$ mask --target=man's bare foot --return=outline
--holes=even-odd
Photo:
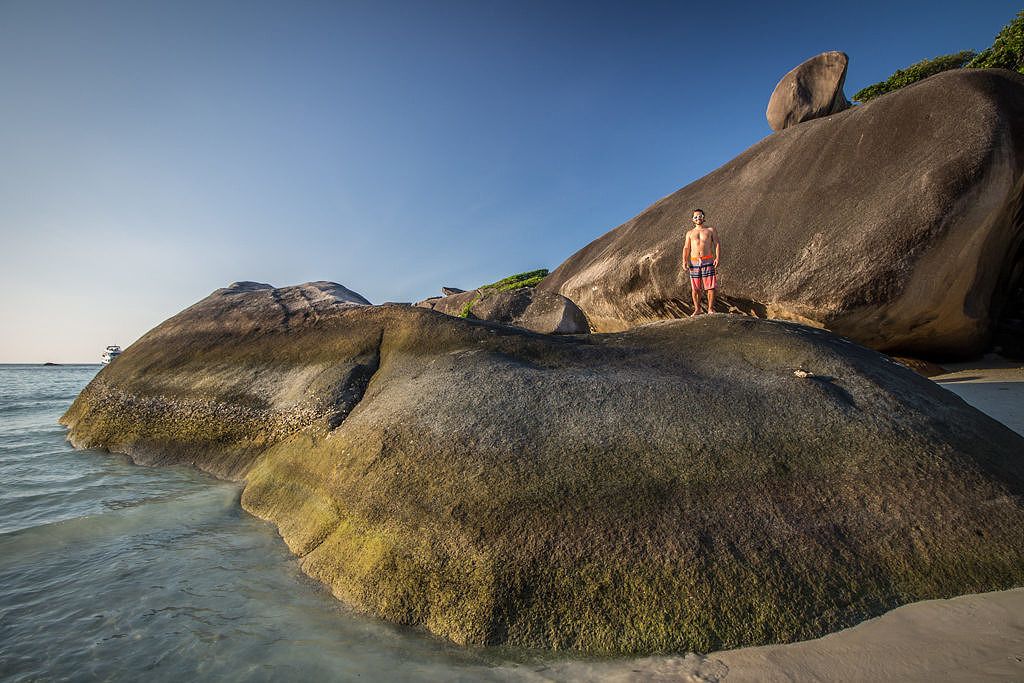
[[[692,313],[691,313],[690,317],[695,317],[701,314],[699,310],[696,310]]]

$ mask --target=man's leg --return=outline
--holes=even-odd
[[[716,289],[707,289],[708,301],[708,313],[714,313],[714,305],[715,299]]]
[[[691,290],[693,305],[693,311],[690,317],[696,316],[700,314],[700,290],[695,286],[693,286],[693,282],[691,279]]]

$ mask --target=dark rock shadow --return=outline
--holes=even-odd
[[[855,409],[859,409],[855,400],[851,394],[843,387],[833,382],[835,378],[830,376],[813,375],[805,378],[810,381],[825,394],[838,403]]]

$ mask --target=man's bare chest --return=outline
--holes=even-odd
[[[712,241],[712,231],[709,229],[696,229],[691,232],[690,237],[692,244],[702,246]]]

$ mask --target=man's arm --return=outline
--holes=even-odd
[[[684,237],[684,244],[683,255],[684,267],[689,267],[690,260],[691,242],[691,234],[689,230]]]
[[[712,230],[713,237],[714,243],[714,250],[715,256],[714,265],[717,269],[721,254],[721,248],[720,241],[718,235],[717,230]]]

